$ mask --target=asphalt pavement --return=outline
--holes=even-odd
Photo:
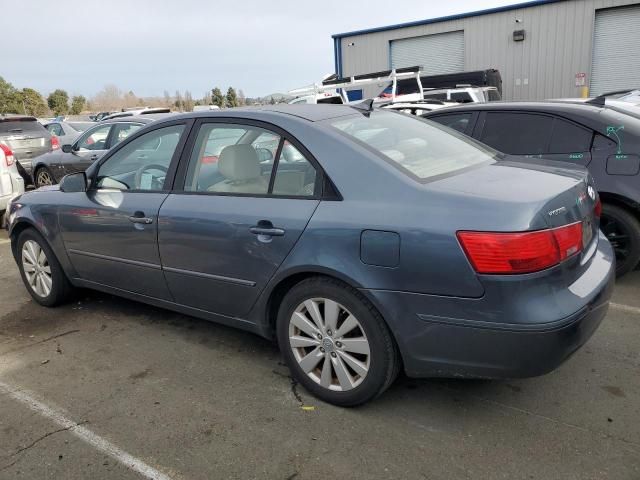
[[[599,479],[640,479],[640,270],[619,281],[608,316],[588,344],[555,372],[539,378],[508,381],[418,380],[400,378],[381,398],[360,408],[342,409],[320,402],[293,382],[274,345],[251,334],[103,294],[83,292],[73,303],[51,310],[32,302],[21,282],[4,232],[0,234],[0,479],[299,479]]]

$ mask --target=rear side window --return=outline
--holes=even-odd
[[[499,112],[488,112],[480,139],[484,143],[504,153],[527,155],[547,153],[547,148],[551,139],[554,118],[542,115],[523,113]]]
[[[434,121],[440,124],[456,130],[462,133],[466,132],[470,122],[472,115],[471,113],[461,113],[459,114],[454,114],[438,116],[430,118],[429,119]]]
[[[555,154],[560,154],[580,152],[587,152],[590,150],[593,133],[589,130],[571,123],[562,119],[556,118],[554,123],[550,146],[548,153]]]
[[[0,121],[0,134],[15,134],[17,135],[27,133],[39,133],[46,134],[47,130],[38,122],[34,120],[26,120],[22,121],[18,120],[19,121]]]
[[[51,134],[56,136],[60,136],[64,135],[64,132],[60,124],[48,124],[46,128]]]

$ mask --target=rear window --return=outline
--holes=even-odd
[[[348,137],[371,149],[395,166],[416,179],[425,180],[452,173],[471,167],[493,161],[496,156],[496,152],[477,143],[461,134],[415,117],[388,111],[374,111],[368,116],[360,115],[332,120],[330,124]]]
[[[18,120],[16,121],[0,121],[0,134],[20,134],[28,132],[31,133],[36,132],[46,134],[47,132],[45,128],[36,120]]]

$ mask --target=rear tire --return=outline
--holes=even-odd
[[[605,203],[603,207],[601,222],[601,229],[612,245],[616,254],[616,275],[619,277],[631,271],[637,266],[640,261],[640,223],[637,218],[629,211],[619,206]]]
[[[26,288],[34,300],[42,306],[53,307],[60,305],[69,299],[73,291],[72,287],[55,255],[44,238],[31,228],[23,231],[19,236],[17,243],[17,261],[21,276]]]
[[[285,296],[280,306],[277,323],[277,333],[280,349],[294,379],[301,384],[310,392],[322,400],[335,405],[349,407],[362,404],[375,398],[387,389],[396,378],[400,367],[400,361],[395,342],[381,315],[359,291],[337,280],[324,277],[315,277],[303,281],[293,287]]]
[[[34,184],[36,188],[44,186],[53,185],[57,183],[54,176],[48,168],[44,166],[41,166],[35,171],[34,176]]]

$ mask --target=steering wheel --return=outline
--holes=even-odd
[[[158,170],[163,171],[165,175],[168,171],[168,167],[160,164],[148,164],[140,167],[136,172],[134,181],[134,185],[136,189],[140,189],[142,177],[145,171],[150,170]]]

